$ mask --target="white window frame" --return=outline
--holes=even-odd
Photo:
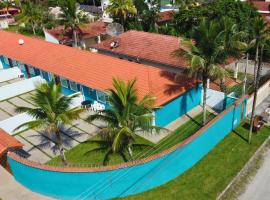
[[[77,92],[78,90],[77,83],[73,81],[69,80],[69,85],[71,90]],[[74,87],[75,85],[75,89]]]
[[[69,84],[68,83],[68,79],[62,78],[63,77],[60,78],[61,86],[68,89],[69,87],[68,88]],[[63,83],[64,81],[64,85]]]

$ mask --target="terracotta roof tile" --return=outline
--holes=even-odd
[[[268,6],[270,5],[270,2],[260,1],[250,1],[250,3],[254,5],[259,11],[265,11],[269,12]]]
[[[1,156],[5,153],[6,153],[9,148],[22,148],[23,146],[24,145],[12,136],[10,135],[0,128],[0,156]]]
[[[130,56],[157,62],[173,66],[180,67],[186,67],[185,58],[179,58],[172,56],[173,51],[177,50],[179,47],[179,38],[172,36],[158,34],[132,30],[121,34],[118,36],[111,38],[93,46],[98,49],[101,49],[109,51],[120,54],[124,54]],[[118,47],[111,49],[110,44],[114,41],[118,41],[119,45]]]
[[[169,21],[173,19],[174,17],[172,16],[176,13],[175,12],[174,10],[170,10],[168,11],[161,12],[158,14],[158,18],[157,22],[160,23]]]
[[[193,80],[183,77],[177,80],[172,79],[172,75],[166,76],[169,73],[160,69],[115,58],[95,53],[89,52],[66,46],[51,43],[40,39],[32,38],[18,34],[4,31],[0,31],[0,54],[17,60],[30,65],[35,66],[43,70],[77,82],[86,86],[102,91],[112,87],[112,77],[118,77],[126,81],[137,78],[137,86],[139,97],[141,97],[149,93],[157,97],[156,105],[160,106],[185,92],[197,84]],[[23,39],[25,44],[21,45],[18,44],[18,39]],[[173,91],[169,88],[175,87],[177,83],[178,88]]]
[[[97,21],[81,26],[79,36],[82,38],[89,38],[97,36],[102,34],[106,34],[106,26],[104,22],[98,21]],[[72,37],[72,33],[71,29],[69,29],[65,30],[63,26],[60,26],[53,29],[50,29],[44,30],[48,33],[57,39],[61,43],[70,42],[73,40]]]

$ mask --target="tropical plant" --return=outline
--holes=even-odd
[[[125,27],[125,22],[129,14],[136,14],[137,12],[137,10],[135,6],[134,5],[132,0],[110,0],[110,2],[107,8],[106,7],[106,12],[107,12],[113,15],[114,17],[115,18],[119,20],[121,24]]]
[[[226,70],[222,66],[226,60],[231,56],[232,49],[228,49],[233,45],[226,46],[230,43],[236,44],[234,43],[240,44],[244,46],[244,44],[237,40],[236,41],[232,40],[229,42],[225,40],[225,37],[228,33],[222,27],[219,22],[215,21],[210,21],[203,19],[201,23],[191,31],[191,36],[192,40],[188,39],[183,39],[180,43],[181,45],[178,51],[173,52],[175,56],[184,56],[188,62],[188,66],[187,71],[189,75],[195,75],[202,80],[203,90],[203,126],[206,122],[206,105],[207,83],[208,79],[223,79],[226,74]]]
[[[92,141],[100,144],[100,149],[107,149],[104,160],[106,164],[107,157],[111,154],[115,153],[121,155],[126,162],[125,152],[128,154],[130,159],[133,159],[133,148],[144,145],[146,144],[137,144],[136,142],[137,132],[144,132],[148,133],[154,131],[156,133],[160,128],[152,125],[154,104],[155,99],[153,96],[149,95],[144,96],[143,98],[139,100],[137,91],[135,87],[136,80],[128,81],[126,84],[124,81],[113,78],[113,87],[115,88],[107,90],[108,99],[110,106],[109,108],[93,115],[90,115],[86,120],[90,123],[96,120],[100,120],[106,123],[108,125],[106,127],[101,129],[99,133],[101,137],[101,141]]]
[[[22,11],[17,17],[18,21],[24,23],[28,23],[31,25],[33,34],[36,35],[36,31],[39,26],[42,26],[42,22],[44,14],[44,10],[43,7],[38,4],[28,1],[23,4],[22,5]]]
[[[251,32],[251,37],[254,39],[250,42],[253,43],[256,50],[255,60],[254,69],[254,96],[253,100],[251,118],[250,122],[249,143],[251,143],[254,119],[255,110],[256,106],[257,94],[260,81],[260,75],[262,62],[264,50],[264,46],[270,41],[270,30],[268,25],[264,20],[262,17],[257,17],[250,23],[252,23]]]
[[[61,20],[59,22],[65,26],[65,29],[71,29],[73,35],[74,45],[76,47],[78,47],[78,34],[80,31],[80,26],[84,25],[85,23],[89,22],[89,20],[87,16],[83,11],[79,10],[79,5],[76,0],[59,0],[58,3],[61,8],[62,13],[59,16]]]
[[[61,90],[61,84],[55,84],[54,81],[50,83],[42,83],[36,86],[35,94],[30,97],[31,102],[34,106],[34,108],[26,107],[19,107],[15,110],[19,113],[23,113],[26,112],[30,116],[34,118],[34,120],[24,123],[17,127],[15,130],[28,129],[44,129],[51,135],[56,137],[57,143],[61,158],[64,164],[66,164],[66,160],[64,150],[61,133],[61,128],[63,125],[70,124],[75,120],[79,118],[79,116],[84,110],[78,107],[72,108],[72,102],[79,94],[75,94],[70,96],[66,96],[62,95]]]

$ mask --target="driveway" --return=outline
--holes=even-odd
[[[269,174],[270,166],[270,148],[265,154],[265,160],[264,160],[262,165],[256,174],[251,180],[249,184],[247,186],[245,192],[237,199],[242,200],[269,200],[270,198],[270,172]]]

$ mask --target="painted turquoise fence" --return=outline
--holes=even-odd
[[[87,169],[69,168],[54,168],[50,170],[50,168],[36,164],[30,163],[24,159],[21,159],[16,156],[9,154],[8,160],[15,178],[19,182],[28,188],[36,192],[62,199],[106,199],[131,195],[148,190],[163,184],[177,177],[189,169],[203,157],[241,122],[241,118],[245,115],[245,111],[246,99],[241,99],[224,111],[218,116],[194,135],[182,143],[165,153],[164,152],[148,160],[135,165],[126,165],[121,168],[113,167],[109,170],[99,169],[101,171],[95,171],[91,168]]]

